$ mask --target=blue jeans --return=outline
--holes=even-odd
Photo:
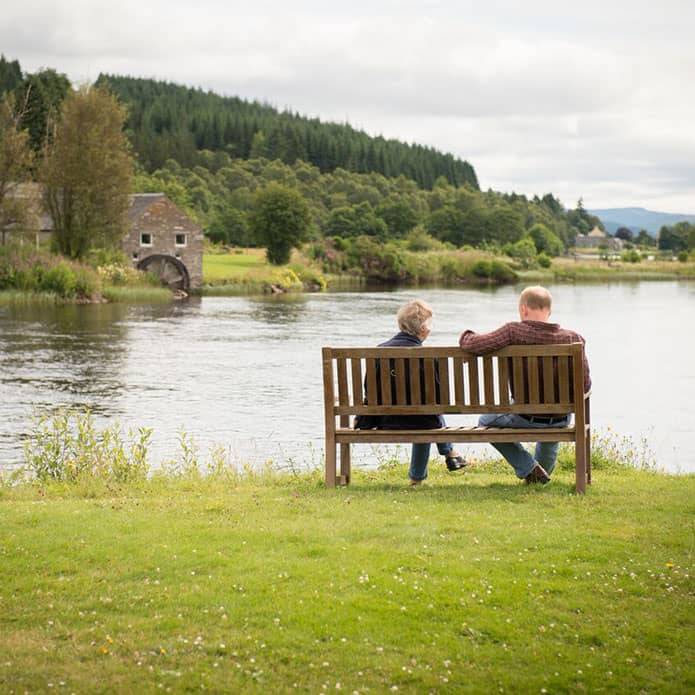
[[[560,442],[540,442],[536,443],[534,456],[518,442],[491,443],[503,456],[514,469],[518,478],[523,479],[528,475],[537,463],[541,465],[547,473],[551,474],[555,467]],[[478,424],[484,427],[520,428],[541,429],[551,425],[543,423],[531,422],[516,414],[504,414],[500,415],[488,414],[480,416]],[[553,421],[552,426],[568,426],[569,416],[563,419],[557,419]]]
[[[431,445],[430,443],[413,443],[412,447],[411,462],[409,470],[409,478],[412,480],[423,480],[427,478],[427,470]],[[453,449],[453,444],[449,443],[437,443],[436,445],[439,453],[443,456],[447,456]]]

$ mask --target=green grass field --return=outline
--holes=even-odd
[[[271,268],[265,259],[265,249],[246,249],[241,253],[217,254],[204,253],[203,262],[203,281],[206,285],[226,282],[230,283],[242,281],[255,271]]]
[[[598,470],[586,497],[573,495],[573,474],[566,462],[547,487],[523,486],[502,463],[487,462],[456,476],[433,464],[427,486],[409,489],[405,465],[389,465],[378,471],[357,471],[351,488],[325,489],[319,472],[300,475],[222,471],[205,479],[191,473],[130,483],[30,484],[0,487],[0,693],[276,692],[439,693],[690,693],[695,688],[692,560],[695,476],[674,476],[620,467]]]

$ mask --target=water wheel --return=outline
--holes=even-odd
[[[188,291],[190,283],[189,275],[186,266],[178,259],[170,255],[153,254],[141,260],[138,265],[138,269],[146,272],[153,273],[159,277],[163,285],[173,290],[179,290]]]

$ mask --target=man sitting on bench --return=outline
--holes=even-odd
[[[470,330],[464,331],[459,340],[460,347],[474,355],[483,355],[511,345],[567,344],[578,342],[585,343],[584,338],[576,332],[561,328],[558,324],[549,322],[553,300],[550,293],[545,287],[535,286],[524,289],[520,295],[519,308],[520,321],[507,323],[495,330],[488,333],[477,334]],[[537,442],[533,456],[518,442],[500,442],[492,444],[514,469],[518,477],[528,483],[548,483],[556,462],[559,446],[559,442]],[[478,425],[486,427],[529,428],[560,427],[569,425],[568,415],[484,414],[479,419]],[[589,391],[591,384],[588,362],[584,355],[585,393]]]

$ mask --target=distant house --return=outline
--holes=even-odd
[[[608,237],[606,233],[596,225],[587,235],[578,234],[574,243],[577,248],[598,248],[604,246],[611,250],[618,251],[622,249],[623,245],[622,240]]]
[[[41,186],[36,183],[27,182],[9,184],[6,196],[19,202],[26,209],[26,213],[23,217],[22,223],[14,222],[0,229],[0,244],[4,245],[11,240],[16,240],[21,244],[30,244],[38,247],[49,240],[52,233],[52,219],[44,208],[41,196]]]
[[[121,243],[122,249],[131,260],[133,266],[141,270],[155,273],[161,278],[162,282],[172,288],[186,291],[190,288],[201,287],[202,278],[203,231],[163,193],[132,194],[129,215],[129,232]]]

